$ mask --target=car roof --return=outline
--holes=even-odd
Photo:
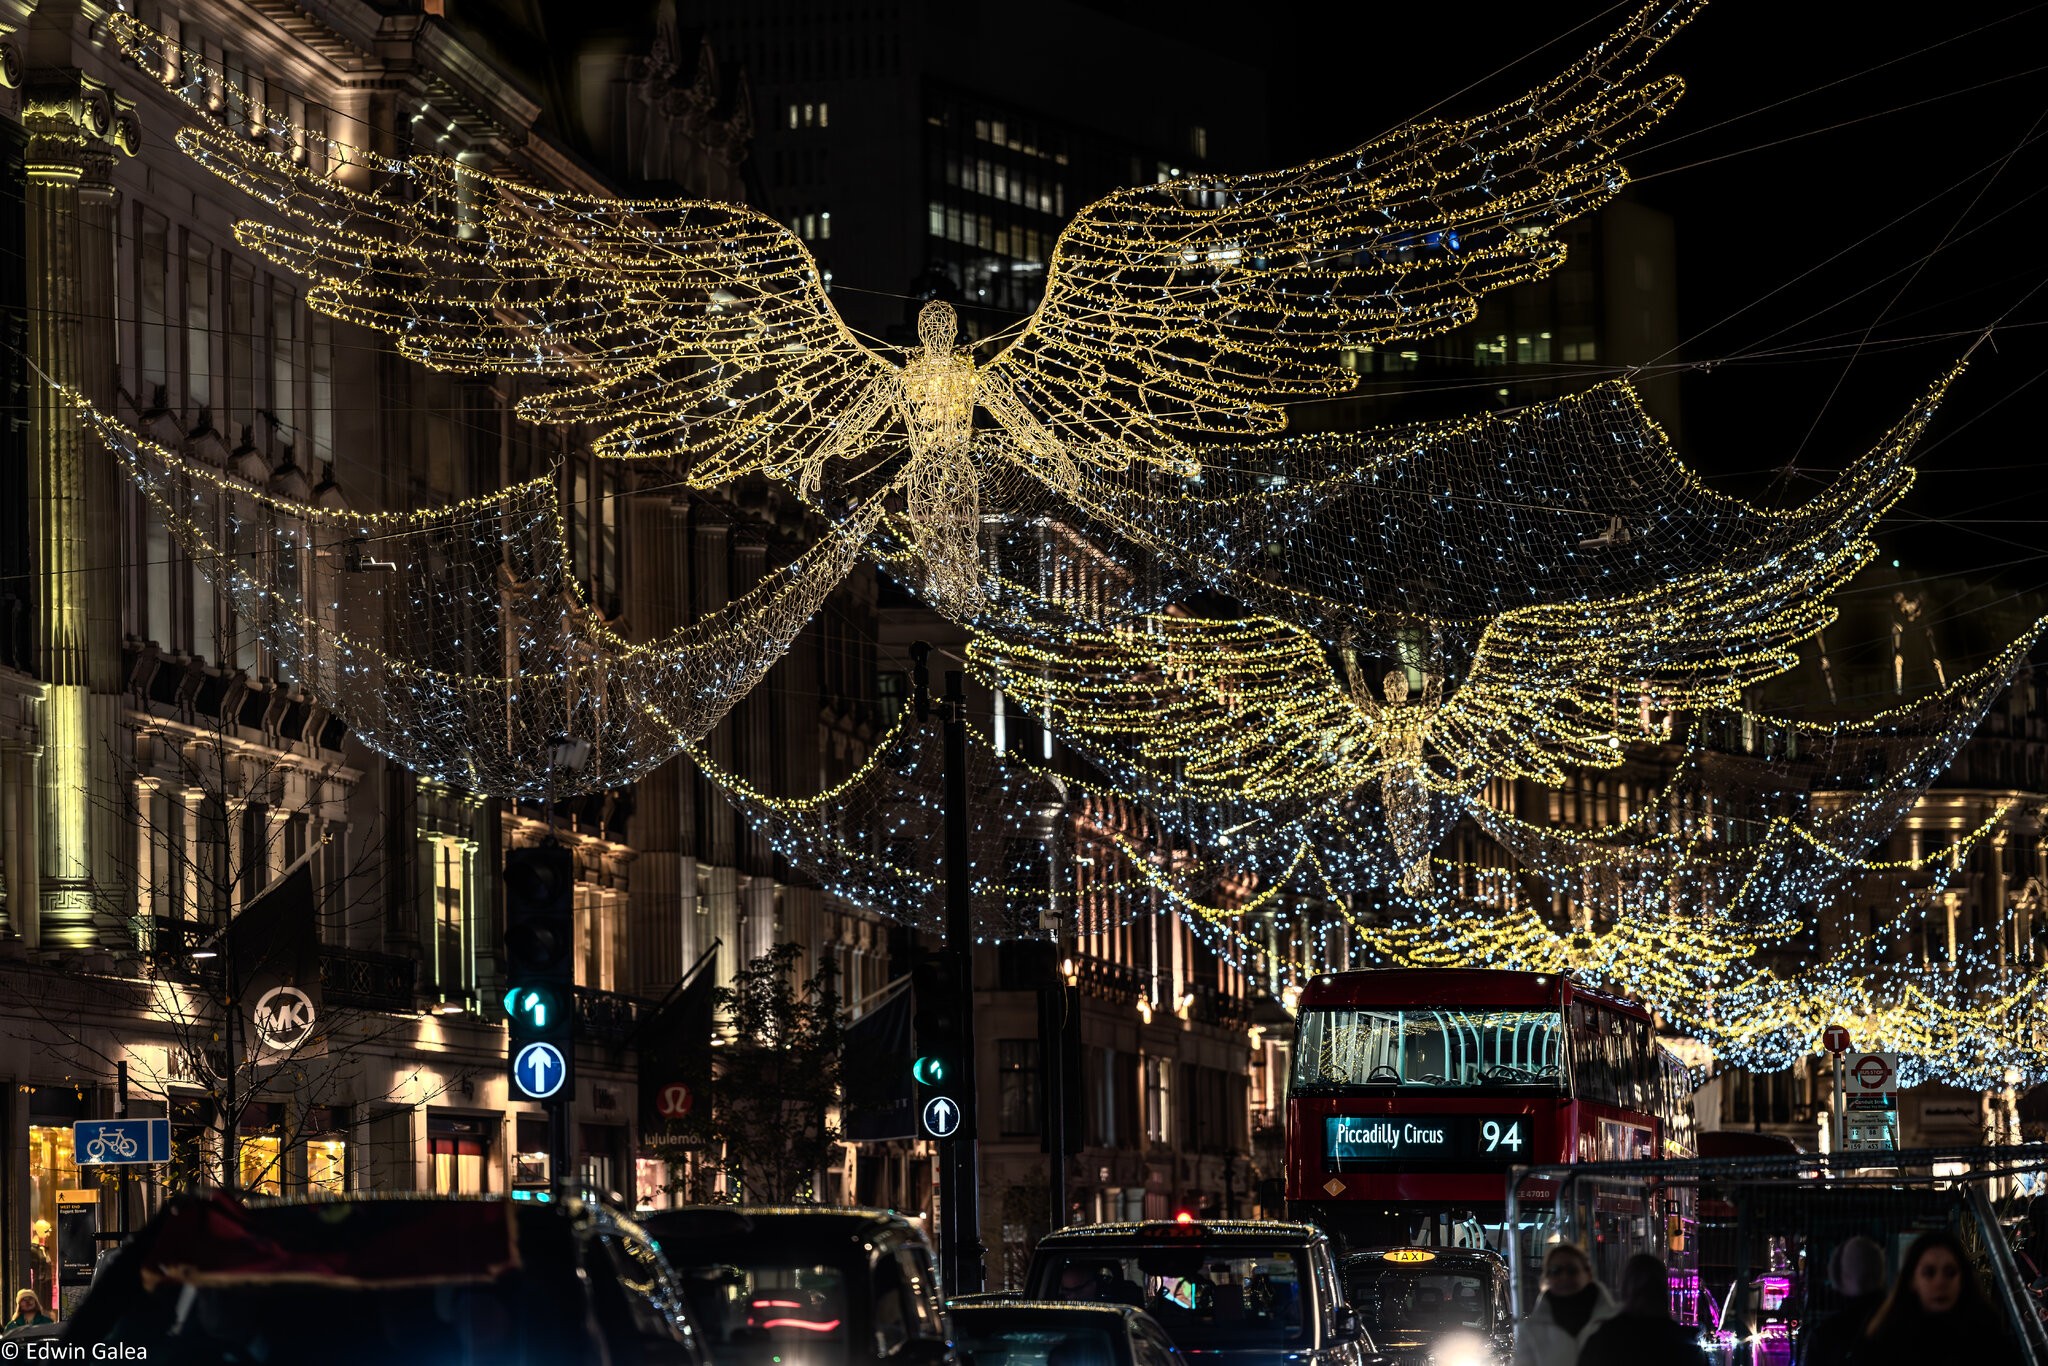
[[[1197,1221],[1185,1224],[1166,1220],[1067,1226],[1040,1239],[1040,1246],[1073,1244],[1083,1246],[1095,1243],[1130,1242],[1173,1244],[1215,1241],[1325,1240],[1324,1232],[1312,1225],[1292,1222],[1235,1220]]]
[[[1505,1269],[1505,1259],[1492,1249],[1463,1247],[1426,1247],[1407,1245],[1390,1245],[1353,1250],[1344,1257],[1346,1264],[1371,1260],[1390,1261],[1391,1265],[1421,1267],[1437,1263],[1472,1265],[1478,1264]],[[1403,1252],[1428,1253],[1428,1258],[1419,1261],[1390,1260],[1390,1254]]]
[[[922,1237],[922,1230],[905,1216],[887,1210],[863,1208],[826,1208],[806,1206],[716,1206],[690,1206],[641,1214],[641,1222],[655,1237],[676,1240],[729,1237],[747,1233],[786,1234],[801,1228],[805,1235],[871,1241],[879,1237]]]
[[[1017,1311],[1044,1312],[1070,1312],[1127,1318],[1143,1316],[1145,1311],[1135,1306],[1097,1301],[1019,1300],[961,1304],[949,1302],[947,1311],[954,1315]]]

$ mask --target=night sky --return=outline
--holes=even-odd
[[[2006,589],[2048,589],[2048,517],[2039,500],[2048,448],[2038,418],[2048,389],[2048,5],[1850,6],[1790,0],[1716,0],[1657,59],[1688,83],[1680,109],[1625,158],[1637,183],[1627,191],[1677,219],[1682,351],[1686,371],[1684,456],[1728,492],[1777,505],[1803,498],[1873,440],[1994,318],[2012,309],[1993,351],[1981,349],[1922,452],[1920,485],[1890,521],[1882,550],[1924,570],[1992,572]],[[1439,103],[1445,115],[1472,115],[1520,93],[1569,62],[1634,8],[1583,3],[1330,6],[1272,0],[1257,6],[1256,44],[1243,7],[1218,12],[1207,41],[1236,57],[1262,60],[1268,72],[1274,160],[1284,163],[1341,150]]]

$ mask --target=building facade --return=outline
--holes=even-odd
[[[655,1003],[700,961],[726,981],[742,960],[790,938],[838,967],[849,1000],[887,981],[890,963],[882,922],[798,884],[686,759],[631,789],[555,805],[508,805],[427,781],[357,744],[341,717],[304,695],[59,396],[59,384],[252,490],[339,508],[431,508],[556,470],[576,576],[588,608],[643,640],[715,610],[816,537],[800,508],[762,488],[684,497],[672,471],[600,465],[575,428],[538,429],[515,418],[519,380],[463,380],[405,363],[376,335],[308,309],[303,285],[237,245],[232,226],[259,209],[177,150],[172,137],[193,115],[168,86],[194,73],[138,67],[109,39],[100,6],[22,1],[2,8],[0,227],[8,421],[0,429],[0,978],[0,1278],[57,1302],[59,1206],[93,1205],[102,1229],[141,1219],[172,1185],[206,1182],[284,1193],[350,1189],[496,1191],[548,1181],[546,1116],[508,1096],[498,973],[504,852],[552,835],[574,850],[579,1083],[567,1146],[582,1181],[626,1196],[668,1201],[669,1173],[640,1146],[633,1039]],[[748,107],[707,48],[661,23],[578,67],[598,96],[566,110],[543,106],[549,71],[514,69],[491,44],[440,11],[339,1],[296,6],[194,0],[143,6],[138,16],[223,73],[198,94],[226,127],[323,172],[329,137],[391,156],[428,151],[531,184],[597,194],[653,186],[710,198],[743,193]],[[768,791],[809,791],[858,765],[877,726],[873,576],[853,575],[775,672],[704,743],[704,752]],[[327,1050],[285,1069],[253,1066],[226,1024],[215,942],[232,917],[301,863],[316,884]],[[71,1123],[113,1113],[124,1071],[129,1114],[171,1119],[178,1160],[134,1185],[126,1211],[71,1146]],[[255,101],[285,113],[302,134],[280,133],[249,116]]]

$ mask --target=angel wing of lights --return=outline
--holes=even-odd
[[[979,477],[971,437],[979,413],[998,426],[1037,475],[1065,488],[1086,468],[1115,471],[1140,463],[1187,471],[1186,440],[1279,430],[1287,401],[1348,388],[1340,348],[1440,332],[1474,316],[1480,294],[1542,274],[1563,259],[1556,227],[1605,203],[1627,180],[1615,156],[1674,105],[1680,81],[1646,74],[1648,61],[1696,10],[1698,0],[1657,0],[1554,79],[1476,119],[1418,121],[1336,157],[1262,175],[1196,177],[1118,191],[1082,210],[1054,245],[1044,303],[1007,347],[978,367],[947,304],[926,306],[915,351],[895,355],[857,340],[832,307],[815,260],[795,234],[749,208],[692,201],[632,201],[538,190],[428,154],[393,160],[325,140],[319,172],[288,155],[307,135],[243,94],[249,126],[227,128],[209,112],[224,75],[121,12],[107,21],[122,49],[209,117],[177,134],[182,149],[265,204],[271,218],[237,225],[237,241],[308,280],[311,306],[387,333],[416,361],[462,372],[527,372],[560,382],[523,405],[530,419],[592,423],[601,455],[679,457],[705,487],[758,470],[815,491],[836,459],[904,448],[898,472],[934,601],[957,610],[975,604]]]

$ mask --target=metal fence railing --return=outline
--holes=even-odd
[[[1571,1241],[1588,1250],[1596,1275],[1612,1286],[1629,1255],[1650,1251],[1671,1267],[1674,1314],[1697,1327],[1715,1362],[1771,1366],[1792,1362],[1799,1325],[1835,1307],[1836,1293],[1826,1278],[1832,1252],[1853,1235],[1869,1236],[1884,1248],[1893,1274],[1909,1241],[1930,1228],[1949,1228],[1970,1248],[1980,1279],[2003,1314],[2028,1366],[2048,1366],[2048,1335],[2036,1286],[2048,1271],[2048,1253],[2026,1212],[2030,1200],[2048,1188],[2048,1144],[1543,1166],[1515,1169],[1508,1174],[1504,1236],[1516,1320],[1534,1304],[1543,1254],[1552,1242]]]

